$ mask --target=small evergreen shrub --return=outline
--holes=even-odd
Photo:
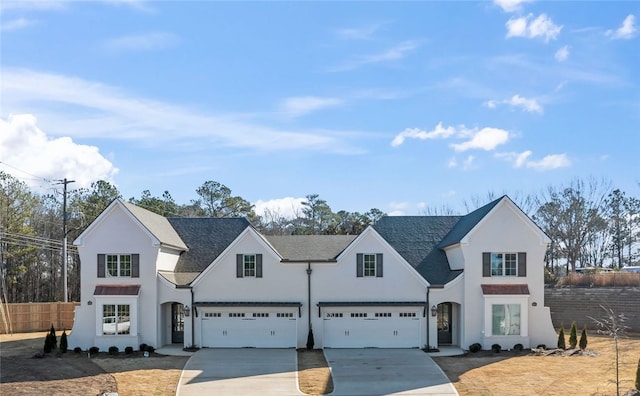
[[[474,343],[469,346],[469,351],[473,353],[475,353],[479,352],[482,348],[482,347],[480,343]]]
[[[51,343],[52,349],[55,349],[57,346],[57,338],[55,332],[55,330],[53,325],[52,323],[49,333],[51,337]]]
[[[564,330],[563,325],[560,330],[558,338],[557,347],[559,349],[566,349],[566,343]]]
[[[513,349],[518,352],[520,352],[524,349],[522,344],[520,343],[518,343],[514,345]]]
[[[133,352],[133,347],[129,346],[125,347],[125,351],[124,349],[125,354],[132,354]]]
[[[43,351],[45,353],[49,353],[52,351],[52,347],[51,338],[50,334],[48,333],[45,338],[44,342]]]
[[[99,351],[99,347],[95,346],[93,346],[89,348],[89,354],[92,355],[97,354]]]
[[[579,346],[581,350],[585,350],[587,346],[588,341],[587,340],[586,324],[585,324],[582,331],[579,342]]]
[[[139,351],[144,352],[147,350],[148,345],[145,343],[141,343],[139,347]]]
[[[153,346],[147,346],[146,349],[147,352],[152,353],[156,350],[155,349]]]
[[[78,353],[77,354],[82,352],[82,349],[79,347],[75,347],[73,350],[74,353]]]
[[[491,348],[491,350],[495,353],[499,353],[501,350],[502,349],[500,345],[498,344],[493,344]]]
[[[116,346],[110,346],[108,349],[109,356],[110,355],[117,355],[119,352],[119,348]]]
[[[578,340],[577,339],[577,334],[576,323],[574,320],[571,325],[570,333],[569,342],[570,349],[575,349],[577,345]]]
[[[306,346],[307,350],[313,350],[314,346],[314,337],[312,329],[309,329]]]
[[[63,332],[60,339],[60,352],[62,353],[66,353],[68,349],[68,343],[66,331],[63,331]]]

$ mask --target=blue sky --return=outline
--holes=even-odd
[[[640,2],[542,2],[509,0],[474,2],[413,1],[409,2],[190,2],[122,0],[118,1],[3,1],[0,7],[1,48],[0,169],[15,175],[39,190],[52,187],[37,178],[77,180],[71,187],[83,187],[100,178],[113,182],[127,199],[147,189],[157,197],[167,189],[179,204],[196,198],[195,189],[209,179],[221,182],[252,203],[284,212],[307,194],[318,193],[334,210],[365,211],[375,207],[392,214],[422,214],[425,207],[450,207],[461,211],[463,201],[489,193],[532,194],[550,185],[564,185],[576,178],[604,178],[629,194],[638,196],[640,177]]]

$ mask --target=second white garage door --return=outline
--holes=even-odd
[[[268,311],[222,310],[204,309],[201,315],[202,344],[205,347],[242,347],[283,348],[296,347],[297,341],[297,313],[292,310]]]
[[[420,347],[420,312],[413,309],[406,310],[390,309],[380,309],[365,311],[361,309],[355,310],[342,309],[338,310],[325,309],[323,317],[324,328],[323,335],[323,346],[330,348],[364,348],[368,347],[387,348],[409,348]]]

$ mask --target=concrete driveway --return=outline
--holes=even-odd
[[[457,391],[437,364],[425,353],[418,349],[325,349],[324,352],[327,360],[332,369],[332,375],[334,383],[334,390],[332,394],[337,396],[360,395],[458,395]]]
[[[176,396],[227,395],[259,396],[264,395],[284,396],[303,395],[298,389],[297,382],[297,358],[295,349],[228,349],[209,348],[200,350],[193,355],[186,364],[179,382]]]

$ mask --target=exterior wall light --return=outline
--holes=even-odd
[[[438,316],[437,315],[437,308],[434,304],[431,308],[431,315],[434,317]]]
[[[185,317],[189,317],[190,315],[190,311],[191,313],[190,307],[187,305],[185,305],[183,309],[184,315]]]

